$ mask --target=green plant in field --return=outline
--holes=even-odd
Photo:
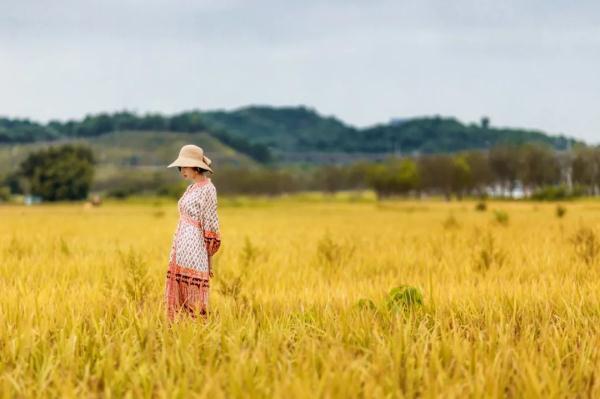
[[[362,298],[356,303],[356,307],[363,310],[375,310],[376,306],[373,300],[366,298]]]
[[[495,210],[494,213],[494,220],[499,224],[505,226],[507,226],[509,221],[509,216],[507,212],[500,210]]]
[[[506,260],[506,252],[499,248],[493,236],[489,231],[483,238],[479,241],[479,245],[474,254],[474,270],[481,272],[485,272],[495,267],[496,268],[503,266]]]
[[[559,218],[563,218],[566,213],[567,209],[563,206],[559,204],[558,204],[556,208],[556,216]]]
[[[574,247],[576,255],[588,265],[591,265],[595,263],[600,253],[600,241],[594,230],[586,226],[582,226],[575,233],[570,240]]]
[[[419,307],[423,305],[423,296],[420,290],[414,287],[405,285],[400,285],[400,286],[393,288],[388,294],[386,301],[388,310],[407,310]]]

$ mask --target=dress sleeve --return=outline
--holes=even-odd
[[[207,191],[202,214],[202,222],[204,238],[205,243],[208,255],[211,256],[217,252],[220,246],[221,241],[217,211],[217,198],[215,186],[211,186]]]

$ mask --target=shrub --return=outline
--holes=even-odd
[[[495,210],[494,213],[494,220],[498,223],[505,226],[508,225],[509,220],[509,216],[507,212],[500,210]]]
[[[562,218],[566,213],[566,208],[559,204],[556,208],[556,215],[558,218]]]
[[[403,311],[419,307],[423,305],[423,296],[420,290],[417,288],[405,285],[400,286],[392,289],[389,293],[387,299],[387,308],[394,311],[401,310]]]
[[[68,200],[79,200],[87,198],[94,174],[94,157],[91,149],[84,146],[67,144],[67,145],[51,147],[31,153],[20,165],[19,173],[28,180],[31,190],[31,194],[38,196],[45,200],[51,201]]]
[[[474,210],[482,212],[487,210],[487,203],[483,201],[481,201],[477,203]]]
[[[537,190],[532,194],[531,198],[535,200],[544,201],[552,201],[573,199],[581,196],[585,193],[582,188],[578,186],[576,186],[571,189],[565,186],[561,185],[562,186],[549,186],[543,187]]]

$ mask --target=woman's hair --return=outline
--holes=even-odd
[[[200,168],[201,167],[196,167],[195,170],[201,174],[208,174],[211,172],[206,169]]]
[[[211,172],[207,170],[200,167],[196,167],[194,168],[198,173],[203,174],[209,173]],[[182,166],[178,166],[178,170],[181,171]]]

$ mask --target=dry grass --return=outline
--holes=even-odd
[[[254,204],[221,206],[220,213],[224,238],[211,288],[211,317],[207,323],[182,322],[170,329],[165,321],[162,300],[167,258],[176,219],[176,203],[159,205],[108,204],[95,210],[71,205],[0,208],[0,391],[4,397],[245,397],[600,397],[600,266],[595,258],[600,206],[592,202],[569,203],[566,217],[556,218],[554,205],[523,203],[488,203],[489,212],[475,212],[475,203],[406,202],[372,203],[330,203],[263,200]],[[422,291],[424,306],[392,310],[385,304],[388,291],[405,283]],[[510,216],[510,224],[499,224],[492,215],[496,208]],[[355,306],[362,297],[375,306]]]

